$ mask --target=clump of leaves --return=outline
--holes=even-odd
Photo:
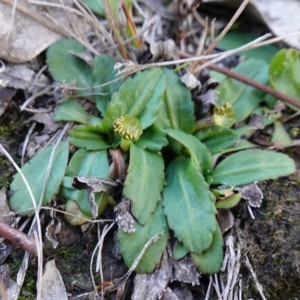
[[[71,40],[63,40],[50,47],[47,53],[47,60],[50,71],[55,80],[64,80],[68,83],[75,83],[75,87],[84,87],[95,95],[89,99],[94,101],[100,116],[90,116],[75,98],[85,94],[81,88],[72,97],[65,99],[57,108],[54,119],[81,123],[69,132],[70,143],[78,149],[68,163],[68,141],[63,142],[54,150],[50,148],[43,151],[22,168],[33,191],[34,197],[44,205],[50,202],[57,192],[68,200],[66,207],[76,216],[68,220],[73,224],[81,224],[87,219],[97,218],[111,201],[114,189],[122,189],[122,185],[117,186],[109,167],[108,150],[120,149],[122,159],[129,164],[123,187],[121,204],[130,201],[129,212],[133,217],[129,228],[124,228],[121,224],[118,233],[121,252],[127,266],[131,267],[147,242],[154,236],[161,234],[158,240],[149,246],[135,269],[139,273],[151,272],[159,262],[171,236],[172,240],[174,258],[181,259],[189,253],[201,272],[211,274],[219,271],[223,258],[223,237],[216,218],[217,208],[229,208],[239,202],[240,194],[224,202],[216,201],[215,190],[218,185],[237,186],[288,175],[295,171],[294,161],[284,154],[261,150],[252,150],[234,151],[251,147],[250,143],[241,147],[238,133],[229,128],[237,118],[239,122],[249,116],[257,107],[259,101],[243,106],[237,98],[228,100],[220,99],[213,116],[208,116],[214,123],[204,129],[195,131],[194,105],[189,91],[172,70],[164,68],[153,68],[140,72],[121,83],[117,82],[102,87],[98,86],[115,78],[113,71],[114,61],[106,55],[96,56],[91,66],[69,52],[83,52],[82,46]],[[28,191],[17,173],[11,187],[15,191],[10,200],[10,206],[16,211],[23,210],[22,215],[30,215],[34,212],[26,210],[33,207]],[[45,190],[41,189],[46,172],[48,161],[53,152],[55,157]],[[234,153],[227,156],[216,166],[212,155],[226,152]],[[254,97],[253,90],[246,90],[247,96]],[[230,91],[224,90],[225,97]]]

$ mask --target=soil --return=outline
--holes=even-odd
[[[250,219],[245,205],[240,207],[239,212],[241,216],[239,229],[244,243],[245,243],[244,253],[248,255],[259,281],[263,287],[263,291],[267,299],[278,300],[282,299],[291,300],[300,299],[300,220],[299,216],[300,212],[300,201],[299,172],[297,177],[296,175],[274,181],[269,181],[261,185],[264,196],[263,205],[261,209],[256,211],[256,220]],[[245,285],[244,294],[244,298],[254,298],[259,297],[251,277],[247,277],[247,271],[243,276]]]

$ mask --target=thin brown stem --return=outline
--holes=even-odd
[[[242,75],[235,72],[227,68],[221,67],[215,64],[211,64],[207,67],[210,69],[223,74],[253,87],[271,95],[283,101],[293,105],[299,108],[300,108],[300,101],[293,98],[274,89],[261,83]]]
[[[36,256],[38,255],[37,252],[35,241],[35,239],[22,232],[15,228],[14,228],[3,222],[0,222],[0,235],[15,245],[28,251]]]

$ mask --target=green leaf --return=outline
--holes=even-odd
[[[130,268],[138,256],[141,252],[145,245],[151,238],[160,233],[164,230],[168,230],[167,221],[164,213],[160,201],[155,211],[151,216],[147,223],[143,226],[136,222],[135,225],[136,230],[131,233],[126,233],[119,229],[118,232],[118,236],[120,244],[120,250],[124,260],[125,264]],[[135,271],[139,273],[147,273],[152,272],[155,267],[160,261],[162,253],[166,247],[167,241],[169,237],[169,233],[167,232],[155,242],[150,245],[147,249],[136,268]]]
[[[162,102],[164,91],[164,82],[162,79],[162,71],[158,68],[151,68],[135,75],[135,77],[126,79],[120,88],[118,92],[114,93],[111,101],[108,105],[103,121],[102,125],[105,130],[109,131],[113,131],[113,122],[118,118],[127,114],[134,118],[138,118],[144,130],[146,128],[154,123],[157,114]]]
[[[64,81],[69,84],[75,82],[75,86],[81,88],[91,88],[91,71],[90,67],[86,62],[75,56],[70,52],[76,53],[80,53],[86,51],[85,47],[78,42],[74,40],[70,39],[63,39],[49,47],[46,55],[48,67],[51,74],[56,81]],[[87,89],[86,90],[78,91],[75,93],[80,95],[89,94],[91,90]]]
[[[65,178],[62,186],[60,190],[60,195],[66,198],[71,199],[77,202],[81,211],[87,216],[91,217],[91,211],[90,206],[88,200],[87,190],[79,190],[72,188],[71,182],[73,177],[74,176],[95,177],[107,179],[109,175],[109,168],[107,154],[107,150],[97,151],[88,151],[84,149],[79,149],[74,153],[66,170]],[[98,193],[95,193],[95,201],[98,206],[102,206],[106,204],[103,198],[103,193],[102,192]],[[103,207],[100,207],[100,210],[103,211]]]
[[[212,241],[213,233],[216,228],[215,218],[216,210],[214,203],[210,199],[210,193],[207,185],[202,176],[190,159],[179,157],[170,163],[167,169],[167,185],[163,191],[163,199],[164,211],[168,220],[169,227],[174,230],[175,235],[189,251],[199,254],[210,247]]]
[[[213,173],[213,184],[220,184],[236,186],[244,185],[258,181],[271,179],[275,179],[281,176],[286,176],[295,172],[295,162],[285,154],[262,150],[246,150],[233,154],[226,158],[219,164],[218,164]]]
[[[246,140],[241,139],[237,141],[237,142],[234,146],[227,148],[213,155],[213,160],[215,163],[218,159],[218,158],[227,153],[237,152],[238,151],[257,147],[257,146],[251,143]]]
[[[273,59],[270,65],[269,72],[270,78],[270,82],[273,88],[291,97],[300,101],[300,52],[296,50],[292,49],[283,49],[277,53]],[[292,108],[296,110],[300,109],[290,105],[288,105]]]
[[[147,149],[155,151],[159,151],[165,146],[168,144],[168,140],[167,140],[165,131],[158,127],[154,125],[152,125],[144,131],[141,137],[140,137],[138,141],[134,142],[136,145],[143,149]]]
[[[105,17],[106,15],[104,4],[102,0],[84,0],[84,2],[91,11],[101,16]]]
[[[71,143],[77,147],[81,148],[85,148],[88,150],[100,150],[107,149],[109,146],[104,140],[103,136],[99,133],[91,130],[91,126],[85,125],[79,125],[69,132],[70,139]]]
[[[195,136],[203,143],[205,144],[212,154],[214,154],[225,149],[230,147],[236,144],[238,140],[238,135],[231,129],[226,128],[222,128],[215,126],[213,126],[205,130],[197,132]]]
[[[280,121],[276,121],[274,124],[274,132],[272,137],[271,142],[277,144],[274,146],[281,147],[288,147],[292,145],[292,141],[289,134],[288,133],[281,122]]]
[[[84,0],[84,2],[91,10],[93,12],[101,16],[106,17],[106,13],[105,8],[103,1],[104,0]],[[113,12],[113,13],[117,10],[118,4],[119,3],[118,0],[109,0],[109,3]]]
[[[217,102],[219,106],[223,105],[227,103],[232,103],[232,108],[236,114],[236,122],[239,122],[251,115],[261,101],[263,101],[263,97],[264,93],[260,91],[255,88],[228,77],[223,81],[221,82],[217,89],[220,92]],[[255,59],[248,59],[248,60],[240,64],[235,68],[233,70],[238,73],[244,75],[257,81],[266,84],[268,83],[268,66],[263,62],[259,60]]]
[[[116,77],[114,70],[115,61],[111,57],[107,55],[101,55],[95,57],[93,63],[92,82],[93,86],[97,86],[111,81],[117,78]],[[115,92],[121,84],[121,81],[118,81],[111,84],[101,87],[93,89],[94,98],[96,103],[96,106],[101,113],[104,114],[108,103],[111,100],[113,92]]]
[[[201,272],[205,274],[212,274],[217,273],[220,271],[223,260],[223,237],[219,226],[216,221],[216,231],[213,236],[213,240],[211,245],[209,249],[200,254],[197,254],[191,253],[194,262],[198,267]]]
[[[124,185],[124,189],[123,191],[124,195],[132,201],[132,213],[139,222],[141,224],[145,224],[148,220],[155,209],[159,200],[161,199],[161,193],[164,181],[164,162],[162,157],[159,153],[148,150],[144,150],[133,144],[130,146],[130,161],[128,171]]]
[[[157,118],[156,125],[163,128],[172,128],[181,130],[187,133],[192,133],[194,129],[194,105],[191,99],[191,95],[188,89],[180,80],[176,73],[169,69],[164,68],[163,70],[165,83],[166,88],[164,96],[163,103],[159,111]]]
[[[69,149],[69,141],[64,141],[59,144],[55,150],[52,164],[48,180],[42,197],[43,188],[49,162],[53,148],[53,146],[48,147],[40,152],[21,168],[22,172],[31,188],[37,205],[39,205],[41,199],[41,205],[45,205],[51,202],[58,190],[63,178],[67,164]],[[9,200],[9,204],[12,210],[16,212],[34,207],[30,195],[19,173],[14,176],[14,179],[9,188],[14,192]],[[30,216],[34,213],[33,209],[29,211],[22,212],[19,214],[26,216]]]
[[[231,31],[227,33],[226,34],[218,44],[218,47],[222,48],[226,50],[230,50],[235,49],[248,43],[256,39],[258,36],[244,32],[242,33],[234,31]],[[276,54],[278,50],[278,47],[274,45],[268,45],[261,47],[241,52],[239,52],[239,56],[240,55],[257,59],[258,58],[269,64],[271,62],[272,56]]]
[[[241,193],[236,193],[231,196],[217,202],[216,203],[216,208],[221,209],[228,209],[233,207],[237,205],[239,202],[241,198]]]
[[[78,102],[77,100],[70,98],[68,98],[68,99],[59,104],[56,110],[55,111],[54,121],[65,121],[76,122],[80,123],[85,124],[88,122],[88,114]]]
[[[173,248],[173,257],[175,260],[179,260],[186,256],[189,252],[184,246],[183,243],[182,243],[177,240],[176,241]]]
[[[208,177],[212,175],[213,168],[213,164],[212,157],[209,151],[206,146],[202,143],[195,137],[189,134],[187,134],[179,130],[171,129],[167,129],[166,131],[169,136],[184,146],[188,155],[190,155],[192,161],[195,165],[198,170],[201,171],[204,177]]]

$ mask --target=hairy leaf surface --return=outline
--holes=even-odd
[[[142,258],[136,268],[135,271],[139,273],[145,273],[152,272],[155,267],[160,261],[162,253],[166,247],[167,241],[169,237],[167,222],[160,201],[155,211],[151,216],[147,223],[143,226],[136,222],[135,226],[136,230],[131,233],[126,233],[119,229],[118,232],[118,236],[120,244],[120,250],[124,260],[125,264],[130,268],[138,256],[141,252],[147,242],[156,235],[160,233],[164,230],[168,230],[158,240],[150,245],[144,254]]]
[[[70,98],[69,98],[58,105],[57,109],[55,111],[54,121],[66,121],[75,122],[83,124],[85,124],[88,122],[88,118],[89,118],[87,113],[83,108],[78,102],[77,100]]]
[[[197,254],[191,253],[193,260],[198,267],[201,272],[207,274],[212,274],[217,273],[220,271],[223,260],[223,237],[219,226],[216,221],[216,231],[213,236],[213,240],[211,245],[209,249],[200,254]]]
[[[107,83],[116,79],[116,76],[114,70],[115,61],[111,57],[107,55],[97,55],[94,59],[93,64],[92,79],[92,83],[95,88],[93,88],[94,98],[96,102],[96,106],[101,113],[104,114],[108,103],[111,100],[113,92],[117,91],[118,87],[120,86],[122,82],[121,80],[102,87],[96,87],[96,86]]]
[[[144,130],[146,128],[154,123],[157,114],[162,102],[165,88],[161,69],[157,68],[151,68],[135,75],[134,78],[127,78],[120,88],[118,92],[114,93],[111,101],[108,105],[104,116],[102,125],[105,130],[109,131],[113,131],[113,122],[119,117],[127,114],[134,118],[138,118]]]
[[[99,133],[95,131],[91,130],[92,125],[79,125],[69,132],[71,139],[70,138],[71,143],[77,147],[81,148],[85,148],[88,150],[100,150],[107,149],[109,146],[105,141],[102,135]]]
[[[69,146],[69,141],[64,141],[59,144],[55,150],[52,165],[50,171],[48,180],[43,194],[43,189],[50,157],[53,150],[53,146],[48,147],[40,152],[21,168],[22,172],[31,188],[34,197],[37,205],[39,205],[41,199],[41,205],[45,205],[51,202],[54,196],[58,191],[60,185],[63,179],[68,160]],[[9,205],[13,211],[19,211],[34,207],[31,198],[23,180],[18,172],[14,177],[14,179],[9,188],[14,192],[9,200]],[[19,214],[26,216],[32,215],[35,212],[31,210],[30,211],[20,212]]]
[[[165,146],[168,144],[168,140],[167,140],[165,131],[158,127],[154,125],[152,125],[144,131],[141,137],[134,143],[138,146],[143,149],[147,149],[155,151],[159,151]]]
[[[91,87],[91,71],[90,67],[86,62],[75,56],[71,53],[80,53],[86,50],[84,46],[78,42],[74,40],[70,39],[63,39],[49,47],[46,55],[48,67],[51,74],[56,81],[64,81],[69,84],[74,83],[76,87],[83,88],[88,88],[85,90],[75,92],[75,94],[81,94],[81,95],[90,93],[89,89],[87,89]]]
[[[186,151],[190,156],[192,161],[195,165],[198,170],[201,171],[205,178],[212,175],[213,167],[213,162],[212,157],[209,151],[206,146],[202,143],[195,137],[182,131],[174,129],[167,129],[166,131],[169,137],[170,137],[178,142],[183,145]]]
[[[285,154],[262,150],[245,150],[231,155],[226,158],[219,164],[218,164],[213,173],[213,184],[220,184],[236,186],[244,185],[258,181],[267,180],[289,175],[295,172],[295,162]]]
[[[194,105],[191,99],[190,91],[188,89],[180,80],[176,73],[169,69],[164,68],[163,70],[166,89],[164,94],[163,103],[159,111],[156,123],[159,127],[166,128],[172,128],[181,130],[187,133],[192,133],[194,129]]]
[[[128,170],[128,174],[125,180],[123,194],[132,201],[132,213],[137,220],[142,224],[146,223],[155,209],[159,200],[161,199],[161,193],[164,181],[164,162],[162,157],[159,153],[142,149],[136,145],[132,144],[130,148],[130,161]]]
[[[199,254],[210,247],[212,240],[213,233],[216,228],[215,218],[216,210],[213,202],[211,201],[208,187],[202,175],[197,169],[192,160],[179,157],[170,163],[167,169],[167,185],[163,191],[163,199],[164,211],[168,220],[169,227],[174,230],[175,235],[189,251]]]
[[[231,129],[226,128],[222,128],[215,126],[213,126],[205,130],[202,130],[196,133],[196,137],[202,142],[205,144],[212,154],[216,153],[232,146],[236,143],[238,139],[238,135]]]
[[[173,248],[173,257],[175,260],[179,260],[186,256],[189,252],[184,246],[183,243],[182,243],[177,240],[176,241]]]

